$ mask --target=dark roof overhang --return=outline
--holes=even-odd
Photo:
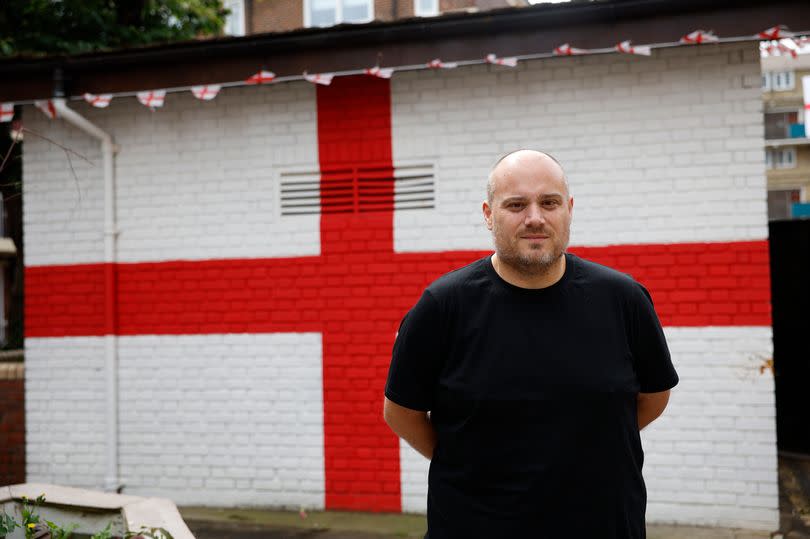
[[[600,0],[562,4],[543,4],[471,14],[451,14],[429,19],[413,19],[258,35],[235,38],[221,38],[80,55],[38,58],[16,57],[0,60],[0,101],[20,101],[54,96],[54,74],[64,77],[66,94],[125,92],[243,80],[263,67],[272,70],[279,76],[361,69],[375,65],[389,66],[421,64],[437,56],[446,61],[482,58],[489,52],[504,56],[521,55],[548,51],[565,42],[581,48],[605,48],[628,38],[639,44],[676,42],[682,35],[697,29],[713,30],[720,37],[753,35],[773,25],[784,24],[797,31],[810,30],[810,3],[806,0]]]

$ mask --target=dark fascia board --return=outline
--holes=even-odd
[[[682,35],[696,29],[711,29],[721,36],[751,35],[775,24],[786,24],[796,31],[810,29],[810,2],[803,0],[598,0],[563,4],[543,4],[519,8],[507,8],[472,14],[450,14],[434,18],[416,18],[385,23],[379,22],[231,38],[220,38],[82,55],[39,58],[12,58],[0,60],[0,102],[52,97],[54,72],[58,69],[64,74],[69,94],[133,91],[242,80],[262,68],[272,69],[279,76],[298,75],[304,71],[321,72],[360,69],[374,65],[406,65],[419,64],[437,56],[447,61],[481,58],[491,52],[501,55],[518,55],[549,51],[565,41],[582,48],[604,48],[626,38],[640,44],[677,41]]]

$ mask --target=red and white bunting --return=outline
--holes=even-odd
[[[649,56],[651,55],[651,48],[648,46],[632,46],[630,40],[626,40],[617,44],[614,48],[620,53],[629,54]]]
[[[386,79],[390,79],[394,71],[394,68],[381,68],[378,66],[373,67],[364,69],[364,73],[367,75],[374,76],[380,78]]]
[[[248,84],[263,84],[272,82],[276,76],[274,72],[265,70],[261,70],[250,77],[244,81]]]
[[[458,67],[458,62],[444,62],[437,58],[432,60],[427,63],[427,67],[434,69],[452,69]]]
[[[683,44],[698,44],[716,42],[720,40],[712,31],[696,30],[681,37],[679,42]]]
[[[305,80],[315,84],[325,85],[326,86],[330,85],[334,77],[334,73],[329,73],[309,74],[304,72],[303,76]]]
[[[589,51],[585,49],[576,48],[567,43],[566,43],[559,46],[554,49],[553,54],[559,56],[569,56],[588,53]]]
[[[774,56],[783,54],[787,54],[791,55],[794,59],[798,57],[798,53],[796,49],[789,47],[780,41],[770,41],[765,49],[769,56]],[[795,45],[798,47],[798,44]]]
[[[10,122],[13,118],[14,114],[14,103],[0,103],[0,123]]]
[[[112,94],[104,94],[96,95],[88,93],[84,93],[83,97],[88,103],[95,107],[100,108],[105,108],[109,105],[112,98]]]
[[[221,85],[203,85],[201,86],[192,86],[191,89],[192,94],[199,100],[209,101],[215,98],[221,89]]]
[[[153,109],[163,106],[166,93],[166,90],[151,90],[153,91],[138,92],[136,95],[138,100],[144,105]]]
[[[57,116],[56,108],[51,100],[38,100],[33,103],[40,110],[50,119],[55,119]]]
[[[518,61],[516,57],[504,57],[500,58],[493,54],[488,54],[485,59],[489,63],[495,65],[505,66],[512,67],[516,67]]]
[[[778,25],[767,29],[759,33],[754,36],[766,40],[777,40],[785,38],[791,38],[795,36],[794,32],[790,32],[786,26],[782,25]]]

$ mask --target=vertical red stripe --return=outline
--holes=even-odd
[[[342,269],[347,278],[335,278],[335,284],[350,287],[335,304],[336,310],[346,309],[344,317],[327,317],[323,333],[323,371],[326,508],[400,511],[401,506],[398,441],[382,421],[382,395],[392,339],[400,312],[375,303],[379,288],[389,283],[396,270],[390,262],[393,249],[393,181],[386,186],[384,176],[392,177],[390,86],[387,80],[365,76],[335,78],[330,86],[317,86],[318,135],[322,201],[321,247],[323,267]],[[328,213],[329,187],[348,175],[353,179],[353,213]],[[350,306],[362,309],[360,318],[349,314]],[[374,211],[357,211],[363,203],[370,203]],[[365,200],[361,194],[369,184],[373,193]],[[382,272],[370,272],[376,263],[386,267]],[[367,174],[373,181],[364,183]]]

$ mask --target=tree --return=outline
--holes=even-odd
[[[73,54],[192,39],[221,34],[228,11],[223,7],[222,0],[3,0],[0,4],[0,56]]]
[[[0,56],[34,56],[67,55],[186,40],[221,34],[228,11],[222,4],[222,0],[0,0]],[[2,123],[0,127],[0,193],[2,193],[6,235],[12,238],[17,248],[17,262],[0,268],[5,274],[6,281],[11,283],[8,318],[9,324],[5,348],[22,348],[23,337],[22,153],[22,142],[14,142],[9,135],[12,129],[12,123]]]

